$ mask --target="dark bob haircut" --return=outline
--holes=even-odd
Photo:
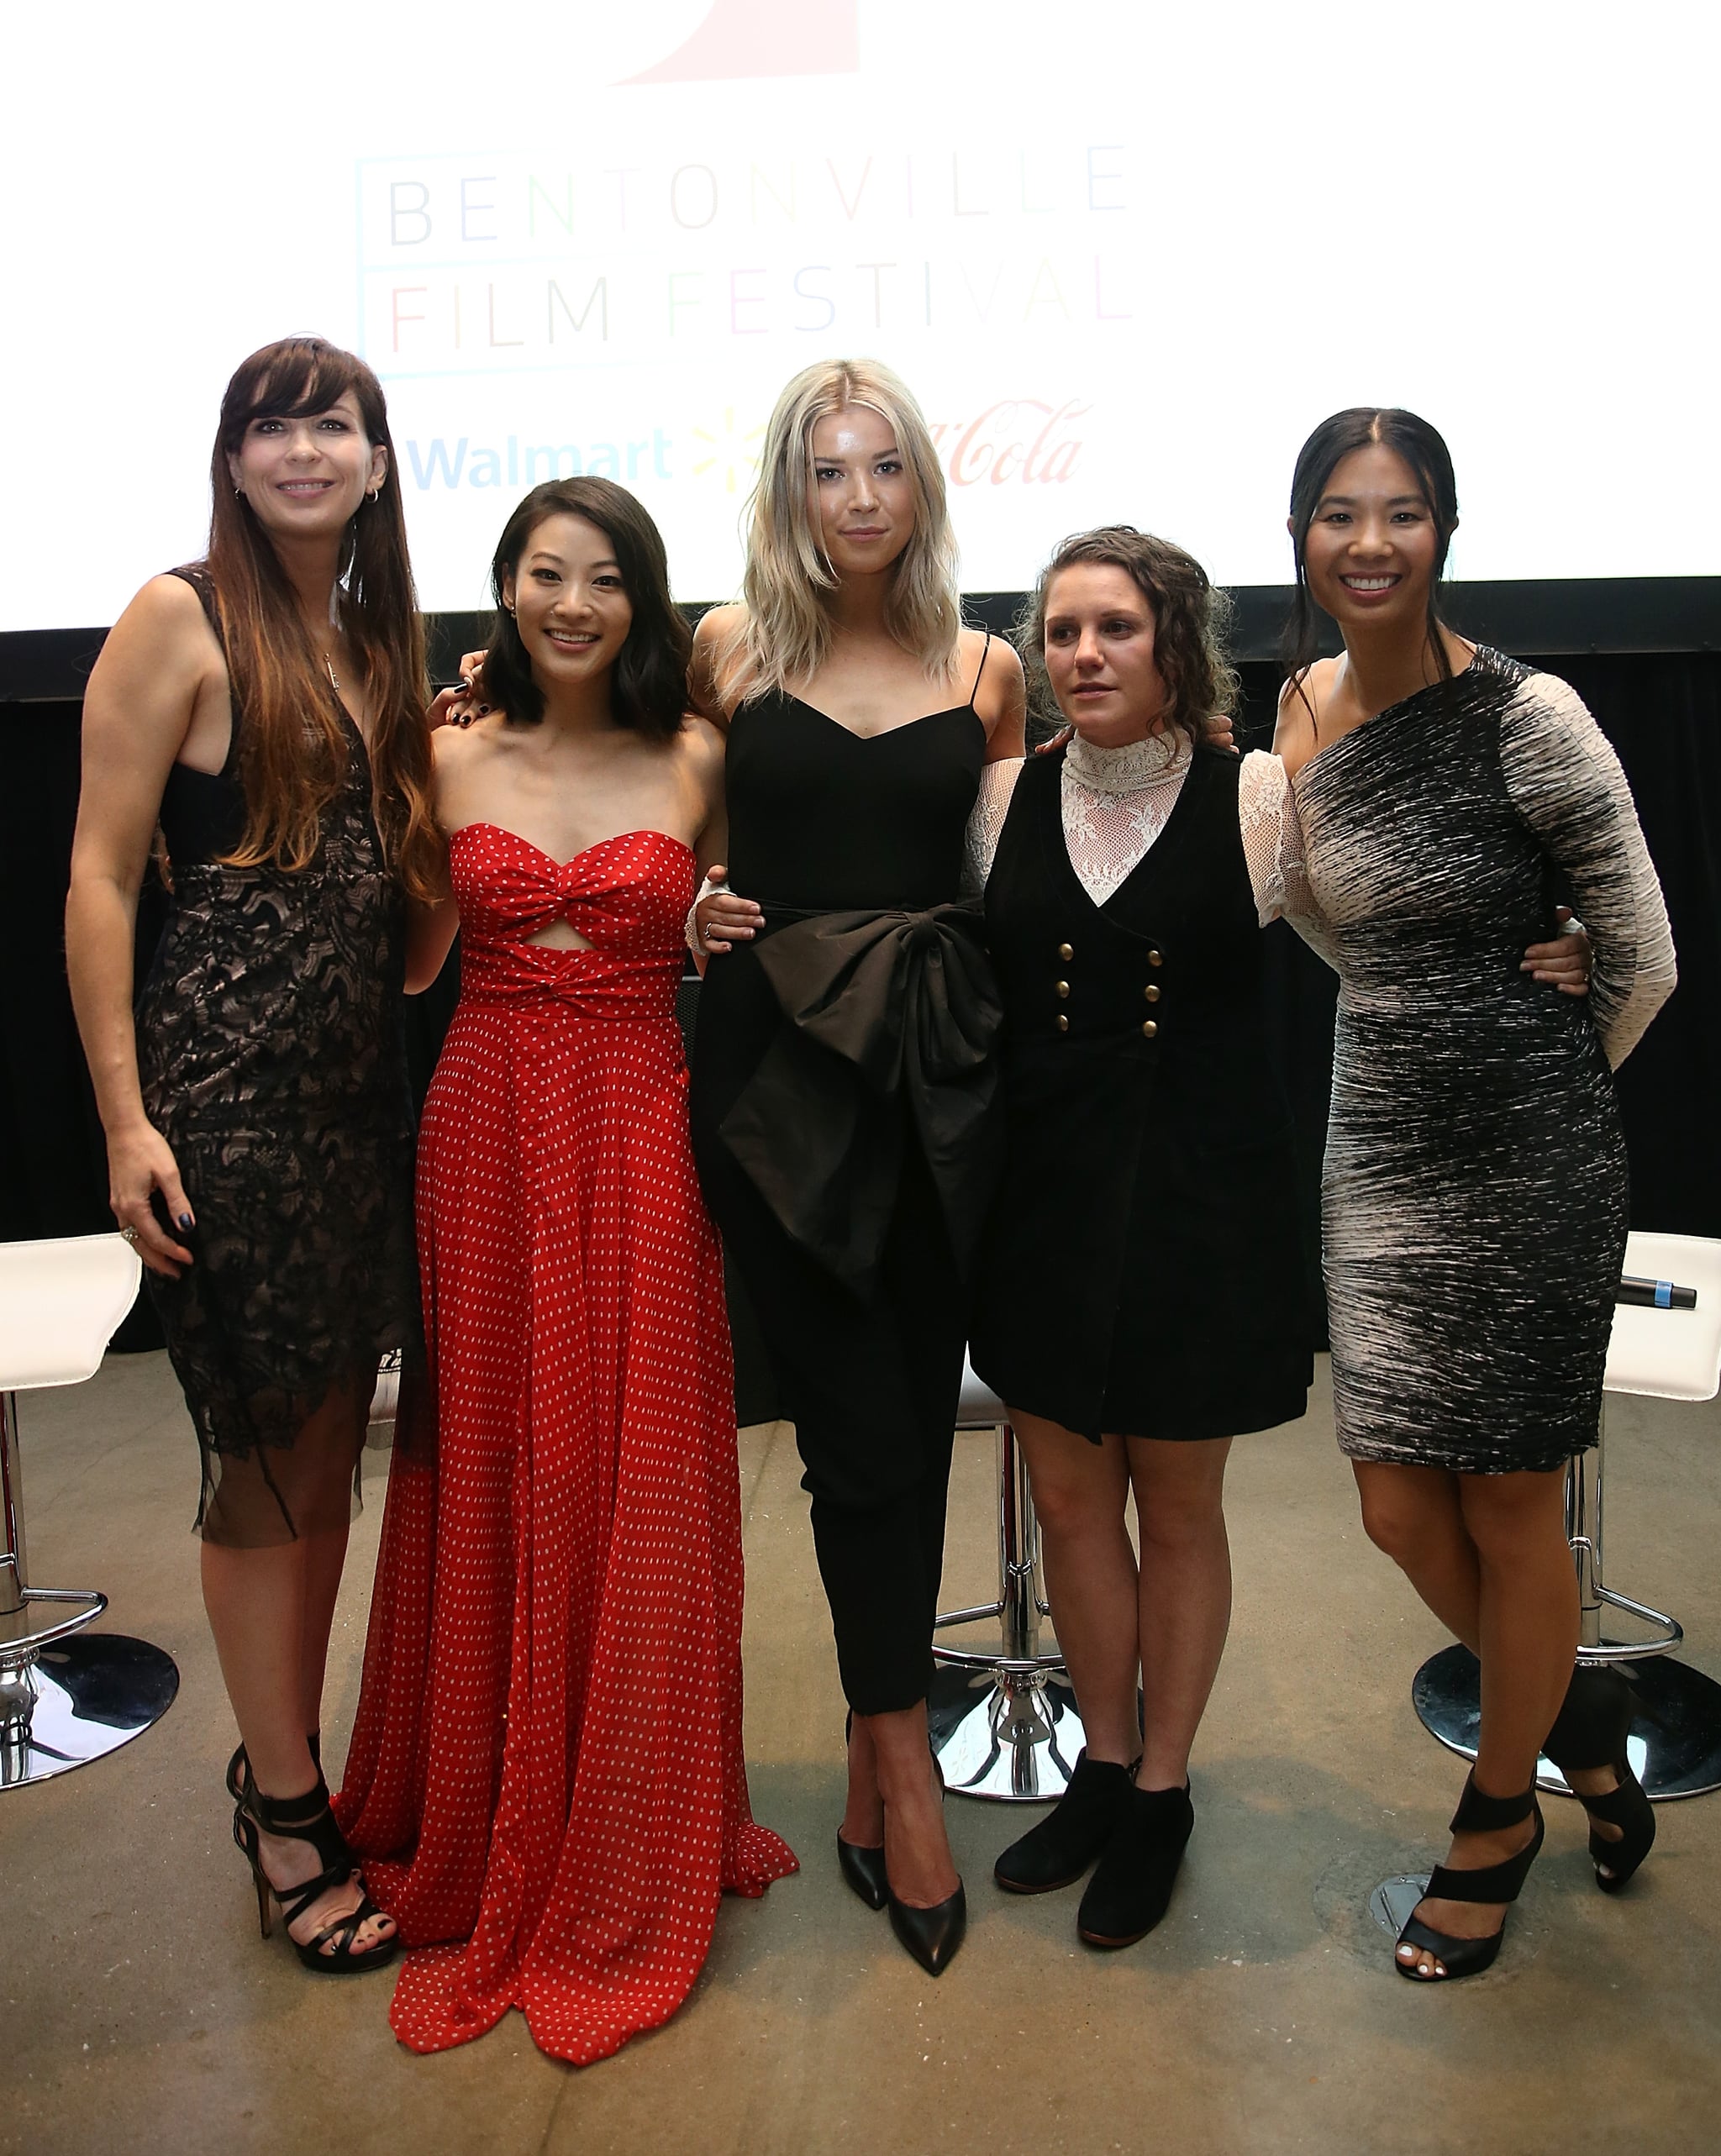
[[[1125,525],[1113,525],[1071,536],[1060,543],[1037,581],[1018,625],[1017,639],[1029,681],[1034,715],[1055,727],[1064,723],[1052,698],[1043,657],[1048,603],[1052,582],[1061,571],[1082,565],[1115,566],[1129,576],[1149,605],[1153,618],[1155,662],[1168,697],[1167,722],[1192,739],[1200,739],[1203,722],[1209,715],[1236,713],[1239,702],[1239,681],[1224,647],[1230,613],[1229,595],[1213,586],[1202,565],[1176,544]]]
[[[1455,481],[1450,455],[1443,437],[1430,423],[1408,411],[1394,408],[1353,408],[1334,414],[1315,429],[1299,451],[1294,470],[1289,504],[1297,591],[1282,649],[1286,672],[1298,686],[1318,654],[1319,631],[1317,607],[1308,589],[1306,560],[1307,535],[1335,467],[1345,456],[1360,449],[1380,444],[1397,455],[1408,468],[1436,528],[1437,547],[1427,604],[1425,637],[1443,682],[1452,679],[1439,608],[1439,586],[1459,518]]]
[[[632,493],[602,476],[576,476],[541,483],[519,502],[502,534],[493,556],[492,578],[497,613],[482,668],[483,697],[516,723],[541,722],[545,699],[534,676],[514,617],[503,603],[506,584],[515,574],[535,528],[548,518],[565,514],[581,518],[603,532],[612,546],[634,618],[610,677],[612,714],[617,724],[664,739],[680,732],[688,707],[687,670],[691,651],[691,631],[670,597],[665,545],[653,519]]]

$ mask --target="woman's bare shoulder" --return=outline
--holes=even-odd
[[[746,621],[748,610],[743,602],[734,602],[714,606],[708,609],[696,625],[693,639],[696,649],[709,647],[730,635]]]

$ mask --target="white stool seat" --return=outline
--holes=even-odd
[[[0,1789],[30,1784],[75,1768],[122,1746],[159,1719],[177,1693],[178,1673],[170,1655],[144,1640],[84,1629],[108,1606],[102,1592],[32,1585],[27,1573],[16,1393],[84,1382],[97,1371],[110,1338],[133,1306],[143,1270],[136,1252],[118,1233],[100,1235],[0,1244]],[[45,1624],[34,1623],[32,1612],[39,1605],[58,1605],[74,1612]]]
[[[83,1382],[97,1370],[110,1338],[131,1308],[141,1277],[141,1264],[133,1248],[117,1233],[91,1236],[0,1244],[0,1391],[16,1391]]]
[[[1721,1389],[1721,1241],[1707,1238],[1633,1232],[1628,1238],[1624,1271],[1630,1275],[1672,1281],[1697,1290],[1696,1309],[1662,1309],[1626,1304],[1616,1304],[1604,1384],[1608,1391],[1697,1401],[1714,1398]]]
[[[977,1376],[966,1354],[955,1427],[965,1429],[997,1427],[1006,1420],[1007,1412],[1003,1401]]]

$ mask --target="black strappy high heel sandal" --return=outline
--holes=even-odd
[[[1454,1833],[1497,1833],[1534,1816],[1536,1830],[1523,1851],[1492,1866],[1465,1870],[1436,1866],[1423,1897],[1473,1903],[1513,1903],[1543,1843],[1545,1827],[1534,1785],[1520,1795],[1505,1798],[1491,1797],[1476,1788],[1473,1773],[1467,1780],[1448,1831]],[[1504,1916],[1498,1931],[1482,1938],[1467,1938],[1441,1933],[1412,1914],[1398,1935],[1397,1947],[1410,1946],[1431,1954],[1443,1966],[1443,1972],[1423,1976],[1413,1964],[1399,1960],[1395,1948],[1394,1966],[1402,1976],[1421,1984],[1452,1980],[1482,1973],[1496,1959],[1505,1931]]]
[[[1617,1893],[1632,1877],[1653,1845],[1656,1832],[1655,1811],[1627,1759],[1627,1741],[1633,1717],[1632,1687],[1618,1670],[1603,1664],[1576,1666],[1559,1715],[1541,1750],[1570,1779],[1570,1772],[1613,1768],[1618,1780],[1617,1789],[1598,1796],[1572,1790],[1592,1822],[1588,1846],[1599,1889]],[[1596,1830],[1597,1822],[1620,1828],[1618,1838],[1610,1838]]]
[[[293,1797],[274,1801],[258,1791],[242,1747],[228,1770],[239,1789],[234,1818],[234,1839],[250,1864],[257,1894],[261,1937],[272,1936],[273,1904],[277,1904],[289,1928],[323,1895],[350,1881],[358,1869],[356,1859],[334,1818],[322,1773],[312,1790]],[[307,1942],[289,1939],[303,1966],[319,1975],[359,1974],[386,1965],[398,1952],[399,1933],[392,1932],[368,1948],[355,1951],[354,1943],[365,1922],[384,1913],[366,1892],[355,1911],[334,1919]],[[324,1869],[311,1880],[285,1887],[275,1886],[261,1864],[261,1837],[264,1833],[310,1844]]]
[[[243,1803],[243,1779],[249,1769],[249,1761],[245,1745],[242,1742],[235,1749],[228,1764],[225,1777],[225,1787],[236,1805]],[[319,1786],[326,1791],[326,1785],[324,1781],[320,1754],[320,1730],[308,1733],[306,1741],[312,1761],[318,1772]]]

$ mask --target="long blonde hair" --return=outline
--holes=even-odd
[[[887,607],[887,626],[903,648],[921,660],[929,677],[944,678],[955,670],[960,626],[956,548],[950,523],[945,479],[926,422],[913,395],[893,372],[879,362],[862,360],[818,362],[794,376],[782,392],[767,427],[758,480],[750,497],[743,613],[715,654],[714,676],[720,699],[728,707],[814,675],[831,652],[834,627],[825,597],[839,581],[824,554],[808,504],[813,433],[819,419],[856,405],[875,411],[892,427],[910,479],[915,511],[913,533],[895,565]]]

